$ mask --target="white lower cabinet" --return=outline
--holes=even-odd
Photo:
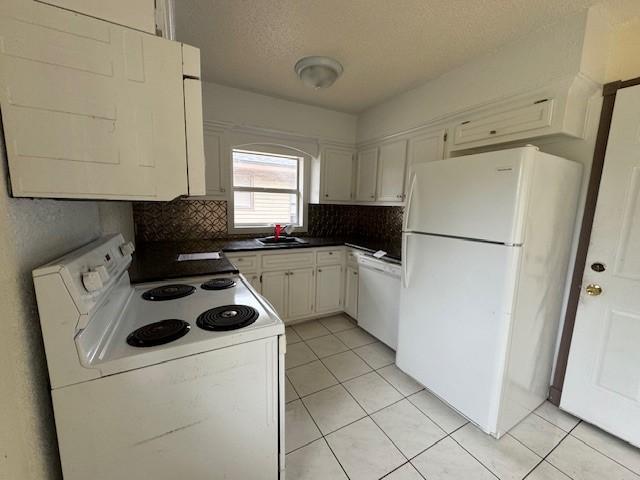
[[[326,313],[340,310],[342,306],[342,281],[343,269],[342,265],[332,265],[328,266],[318,267],[317,272],[316,305],[316,312],[321,313]]]
[[[294,319],[311,315],[314,311],[315,274],[313,268],[306,268],[302,269],[298,269],[288,272],[288,309],[286,318]]]
[[[245,278],[248,280],[251,285],[258,293],[262,293],[262,286],[261,282],[260,277],[261,276],[256,273],[251,273],[253,274],[245,274]]]
[[[294,252],[273,252],[263,253],[257,252],[229,253],[225,256],[236,266],[254,288],[269,301],[283,320],[291,321],[344,311],[344,289],[345,247],[334,247],[298,249]],[[357,284],[355,290],[357,296]]]
[[[353,318],[357,320],[357,314],[359,278],[358,267],[348,266],[346,271],[345,292],[345,303],[344,308],[345,312]]]
[[[283,319],[287,319],[287,305],[288,283],[288,272],[281,271],[279,272],[266,272],[262,274],[262,295],[270,302],[277,312]]]

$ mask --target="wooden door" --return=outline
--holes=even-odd
[[[337,311],[341,309],[342,291],[342,266],[337,265],[326,266],[318,267],[317,272],[316,309],[317,313]]]
[[[353,152],[349,150],[334,149],[328,148],[323,151],[322,165],[324,181],[323,196],[323,200],[334,201],[348,201],[352,199],[353,158]]]
[[[375,201],[376,197],[377,176],[378,164],[378,148],[376,147],[358,152],[356,163],[356,191],[355,196],[357,201],[366,202]]]
[[[378,173],[377,200],[384,202],[402,202],[404,198],[405,168],[406,164],[407,143],[406,139],[392,143],[384,144],[380,147],[380,151]]]
[[[288,271],[288,318],[297,318],[311,315],[314,311],[315,276],[313,268],[302,268]]]
[[[619,90],[616,98],[584,275],[560,407],[635,445],[640,447],[640,193],[640,85]]]
[[[262,294],[272,305],[281,318],[284,319],[288,318],[287,304],[288,296],[288,272],[280,271],[282,272],[268,272],[262,274]]]

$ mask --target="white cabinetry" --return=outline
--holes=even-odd
[[[288,277],[288,272],[281,271],[279,272],[264,272],[262,275],[262,294],[272,305],[283,320],[287,318]]]
[[[599,91],[599,85],[581,75],[561,80],[543,88],[470,111],[458,116],[453,126],[453,137],[450,151],[468,150],[474,148],[559,135],[582,138],[584,134],[585,121],[590,98]]]
[[[205,172],[206,186],[206,194],[212,196],[223,195],[226,189],[223,179],[225,178],[223,168],[223,155],[227,154],[223,148],[223,132],[209,127],[205,126],[204,131]]]
[[[286,318],[299,318],[311,315],[314,311],[315,275],[314,268],[304,268],[292,270],[288,272],[288,309]]]
[[[370,202],[376,200],[376,194],[378,162],[378,155],[379,149],[375,147],[358,152],[356,163],[356,192],[355,197],[358,202]]]
[[[358,276],[359,274],[357,266],[348,266],[346,270],[345,293],[345,303],[344,308],[345,312],[353,318],[357,320],[358,312],[357,313],[358,295],[358,285],[359,281]]]
[[[311,203],[331,203],[335,202],[340,203],[352,201],[353,195],[353,174],[354,150],[334,147],[324,147],[319,157],[312,160],[311,177]]]
[[[155,4],[154,0],[111,0],[107,1],[103,0],[39,0],[37,1],[66,9],[86,15],[146,32],[151,34],[155,34]]]
[[[390,143],[386,143],[380,146],[377,188],[377,200],[381,202],[402,202],[404,198],[405,167],[406,163],[407,143],[406,139]]]
[[[343,277],[343,265],[331,265],[329,266],[322,266],[317,268],[316,310],[317,313],[333,312],[341,309],[342,305]]]
[[[13,196],[34,197],[139,200],[169,200],[181,195],[204,193],[202,179],[194,178],[189,183],[187,161],[192,172],[203,172],[202,145],[187,145],[187,140],[196,138],[203,105],[198,101],[199,85],[183,83],[183,53],[182,44],[34,1],[8,0],[0,4],[0,98]],[[185,113],[185,100],[198,111]]]
[[[345,247],[340,247],[304,248],[286,251],[227,253],[226,257],[235,265],[256,290],[266,297],[284,321],[292,321],[343,311]]]
[[[408,190],[410,176],[413,168],[416,164],[443,159],[445,154],[445,140],[447,132],[443,129],[436,130],[422,133],[409,139],[408,144],[407,164],[406,173],[407,180],[404,188]]]

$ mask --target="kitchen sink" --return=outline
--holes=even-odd
[[[305,244],[308,242],[296,237],[281,236],[277,238],[274,236],[267,236],[269,237],[258,238],[257,241],[263,245],[286,245],[301,244]]]

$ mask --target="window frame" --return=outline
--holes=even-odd
[[[296,232],[307,232],[308,214],[308,194],[304,186],[308,183],[310,156],[298,149],[282,145],[256,144],[234,145],[229,149],[230,165],[229,173],[230,181],[230,192],[228,200],[228,232],[237,234],[260,233],[272,233],[273,227],[268,224],[254,224],[236,225],[235,220],[235,192],[288,194],[297,196],[298,222],[294,226]],[[233,157],[235,151],[291,158],[296,158],[298,162],[298,171],[296,189],[253,187],[234,187],[234,164]]]

